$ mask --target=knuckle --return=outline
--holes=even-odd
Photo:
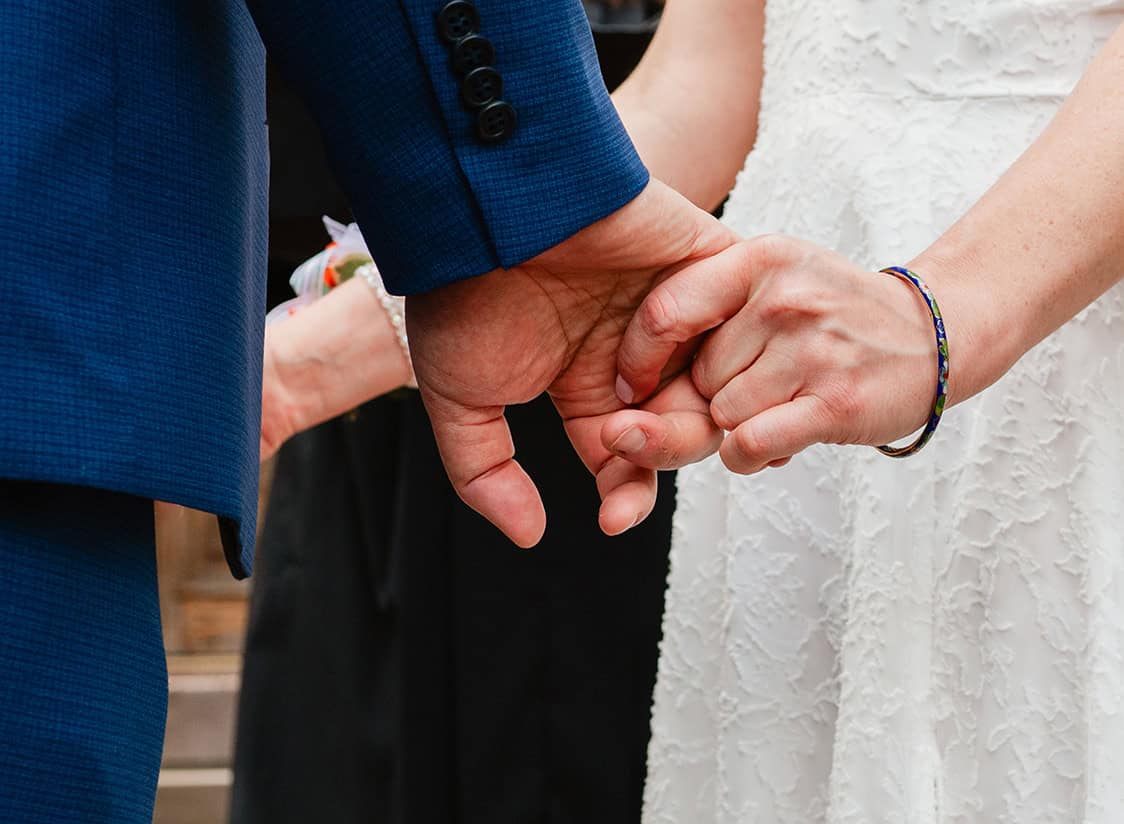
[[[756,426],[742,426],[735,430],[732,436],[737,450],[744,459],[746,464],[754,465],[761,462],[763,458],[769,454],[768,450],[770,445],[767,436]]]
[[[661,339],[673,337],[678,328],[680,320],[680,313],[677,302],[671,292],[666,289],[657,289],[648,296],[641,308],[638,318],[644,332],[651,338]]]
[[[862,413],[862,402],[852,383],[843,379],[837,379],[828,383],[813,396],[812,413],[820,439],[826,442],[842,440],[848,422],[856,420]]]
[[[789,323],[794,313],[793,308],[783,300],[783,296],[774,295],[770,295],[759,302],[757,310],[760,319],[765,323],[771,326],[783,326]]]
[[[691,368],[691,380],[700,394],[709,401],[719,394],[721,387],[712,365],[708,359],[699,357],[695,360]]]
[[[758,269],[777,269],[786,268],[801,258],[805,257],[814,246],[789,236],[777,233],[767,233],[752,238],[745,242],[743,251],[748,257],[747,263],[751,264]]]
[[[665,439],[658,449],[658,463],[661,468],[674,468],[678,466],[680,461],[681,451],[677,443],[672,443]]]
[[[730,472],[743,475],[752,474],[754,467],[752,460],[737,448],[732,434],[723,444],[719,452],[721,461]]]
[[[737,458],[727,449],[723,449],[720,453],[720,458],[726,469],[732,473],[739,474],[743,474],[742,467]]]
[[[857,385],[847,374],[838,374],[825,381],[824,390],[819,394],[819,399],[824,408],[826,414],[831,414],[838,417],[843,417],[860,412],[862,407]]]
[[[710,403],[710,415],[715,424],[723,430],[729,432],[736,429],[739,423],[732,399],[725,393],[721,393]]]
[[[789,240],[786,236],[774,233],[769,233],[756,236],[746,241],[743,245],[743,251],[747,256],[747,262],[759,268],[764,268],[774,265],[785,257],[785,250]]]
[[[815,323],[830,313],[831,307],[830,297],[824,288],[802,273],[796,273],[791,276],[778,280],[774,289],[770,290],[762,307],[762,315],[767,320],[789,324]]]
[[[757,297],[758,311],[763,319],[788,323],[815,324],[833,315],[838,309],[840,288],[838,278],[824,274],[831,268],[824,252],[786,237],[770,236],[770,241],[773,246],[773,271],[777,274],[764,283]],[[774,251],[777,245],[784,245],[783,252]]]

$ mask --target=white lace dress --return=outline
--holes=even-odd
[[[918,458],[893,462],[866,448],[817,447],[781,469],[750,478],[731,476],[716,459],[682,473],[645,799],[645,824],[788,823],[1124,823],[1124,291],[1118,286],[1021,361],[997,386],[949,413],[935,441]],[[965,211],[1040,132],[1124,14],[1122,0],[768,0],[765,85],[759,137],[727,209],[728,223],[745,234],[783,232],[814,240],[872,268],[908,262]]]

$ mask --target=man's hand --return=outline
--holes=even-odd
[[[617,457],[602,443],[601,426],[607,416],[625,407],[615,391],[617,349],[626,326],[650,289],[681,266],[720,253],[738,240],[731,232],[663,184],[653,181],[635,201],[526,264],[447,286],[407,300],[407,320],[414,366],[445,466],[459,496],[522,547],[536,545],[545,530],[545,512],[533,482],[514,459],[515,449],[504,416],[505,405],[530,401],[546,390],[552,396],[576,451],[596,478],[602,501],[599,524],[608,535],[620,534],[645,518],[655,502],[656,474]],[[722,436],[707,415],[707,404],[686,378],[672,381],[644,407],[662,416],[677,433],[675,463],[701,459],[718,448]]]

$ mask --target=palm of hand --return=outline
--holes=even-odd
[[[609,534],[618,534],[646,516],[655,500],[655,474],[616,457],[602,444],[601,427],[608,415],[625,408],[614,392],[617,348],[632,315],[654,285],[674,266],[719,252],[737,240],[718,224],[655,182],[637,200],[614,215],[524,266],[457,283],[409,300],[408,317],[414,366],[448,473],[461,498],[524,547],[537,543],[545,527],[545,514],[533,483],[514,460],[514,446],[502,414],[506,405],[526,402],[549,390],[579,456],[596,477],[602,497],[601,526]],[[717,449],[716,431],[706,414],[707,405],[686,380],[676,381],[646,404],[648,409],[692,420],[703,450]]]

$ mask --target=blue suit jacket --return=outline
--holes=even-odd
[[[579,0],[475,0],[479,34],[492,40],[505,98],[518,112],[518,127],[503,143],[483,143],[438,24],[443,0],[0,0],[0,398],[0,477],[97,486],[217,513],[234,574],[249,574],[255,532],[268,177],[264,82],[265,47],[317,114],[339,178],[391,289],[406,294],[523,262],[623,205],[642,189],[648,178],[612,108],[599,74]]]

